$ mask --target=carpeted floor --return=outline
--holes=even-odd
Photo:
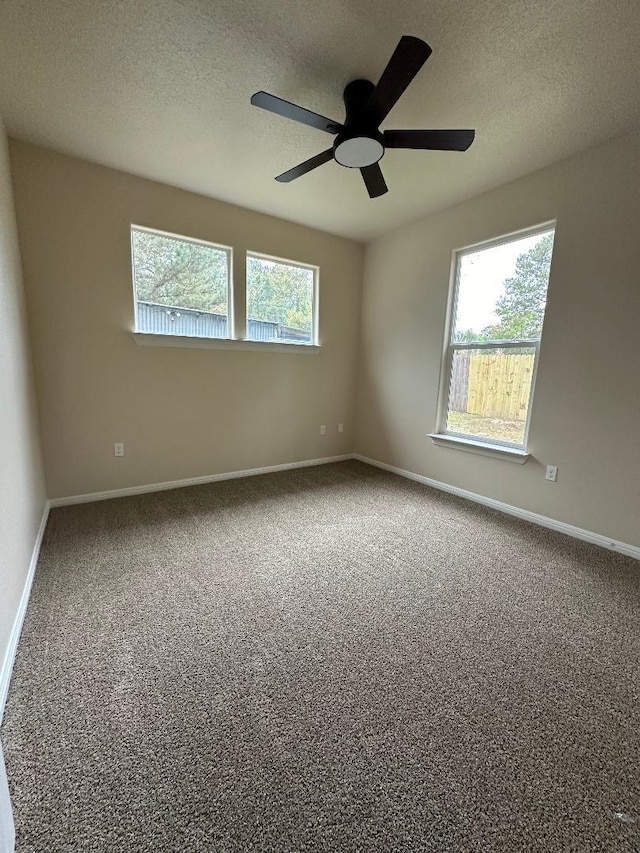
[[[640,566],[636,561],[551,533],[353,461],[192,488],[52,510],[17,660],[2,734],[16,814],[19,853],[163,853],[421,851],[465,852],[640,851],[640,631]]]

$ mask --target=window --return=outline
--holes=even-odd
[[[455,271],[447,352],[443,364],[440,434],[487,445],[496,445],[525,451],[534,383],[544,316],[554,236],[553,226],[545,227],[457,252],[454,259]]]
[[[230,281],[231,253],[230,249],[199,241],[134,226],[131,230],[135,303],[136,331],[168,335],[216,338],[230,338]]]
[[[275,341],[304,344],[314,344],[316,339],[315,322],[315,308],[317,268],[249,253],[247,257],[247,340]]]
[[[230,248],[134,225],[131,229],[132,262],[134,287],[135,327],[133,336],[137,343],[149,345],[215,347],[249,349],[292,350],[292,345],[303,345],[297,352],[318,352],[318,267],[247,252],[245,286],[234,294],[232,283],[232,252]],[[242,318],[246,296],[246,333],[234,318]]]

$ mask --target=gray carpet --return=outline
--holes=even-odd
[[[355,462],[349,462],[52,511],[20,646],[2,734],[16,814],[19,853],[133,853],[257,851],[478,851],[640,851],[639,704],[640,565],[635,561],[534,527]]]

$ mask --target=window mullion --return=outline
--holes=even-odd
[[[537,347],[539,343],[539,339],[528,339],[524,340],[498,340],[492,341],[458,342],[452,341],[450,345],[452,349],[465,350],[488,349],[507,349],[512,348]]]
[[[247,288],[246,267],[246,251],[239,249],[234,252],[233,264],[230,279],[230,301],[232,308],[231,312],[230,339],[241,340],[246,340],[246,292]]]

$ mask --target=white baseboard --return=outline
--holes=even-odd
[[[50,506],[48,500],[45,505],[40,525],[37,534],[21,598],[18,607],[5,656],[0,669],[0,724],[2,721],[14,662],[18,644],[26,612],[39,555],[40,549],[48,518]]]
[[[640,560],[640,547],[612,539],[604,536],[539,514],[438,481],[358,454],[353,454],[352,458],[373,466],[383,469],[401,476],[497,510],[532,523],[608,549]]]
[[[162,482],[99,492],[49,499],[50,507],[57,507],[98,501],[115,498],[142,494],[185,487],[276,472],[293,469],[320,465],[348,460],[354,458],[351,453],[337,456],[287,463],[264,467],[210,475],[173,481]]]
[[[640,560],[640,547],[616,540],[512,505],[399,468],[356,453],[308,460],[179,480],[51,499],[48,506],[57,507],[172,489],[305,467],[315,466],[354,459],[391,472],[442,491],[450,493],[530,522],[635,558]],[[0,677],[0,695],[2,682]]]

